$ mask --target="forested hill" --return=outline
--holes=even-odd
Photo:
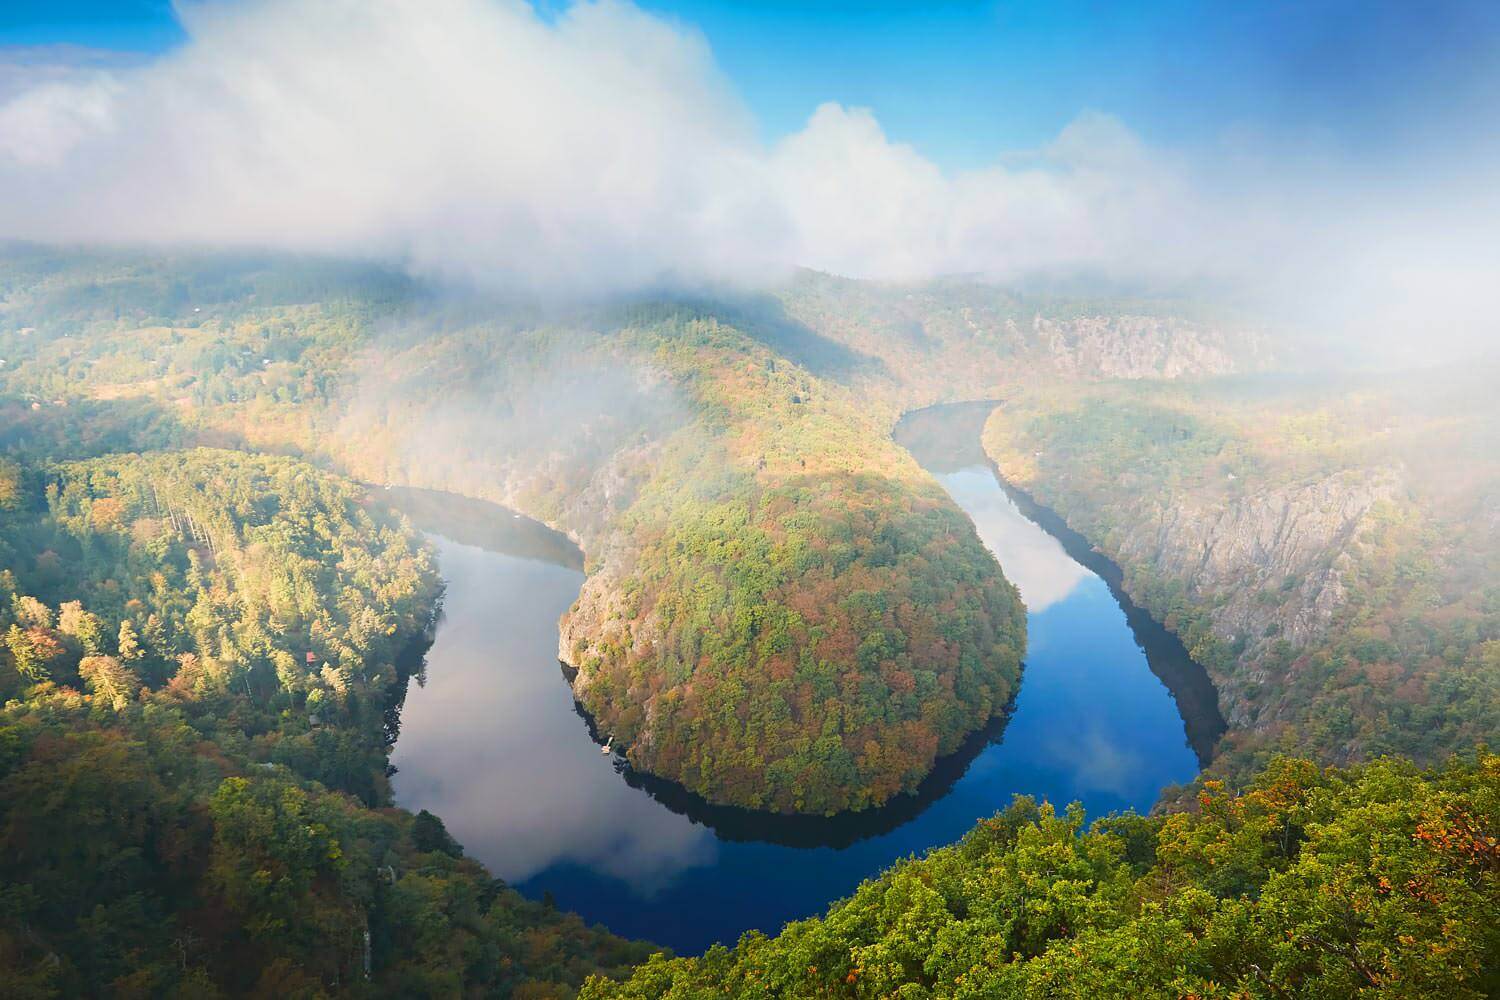
[[[1395,375],[1316,375],[1223,379],[1167,386],[1156,384],[1038,385],[1014,394],[989,420],[984,443],[1006,475],[1056,509],[1123,567],[1131,595],[1178,633],[1215,680],[1230,728],[1213,770],[1240,779],[1273,751],[1313,754],[1326,762],[1347,762],[1391,752],[1433,764],[1500,734],[1500,451],[1500,413],[1493,365]]]
[[[390,809],[386,770],[393,715],[439,591],[430,556],[407,528],[368,504],[362,488],[294,460],[196,449],[35,465],[0,459],[0,806],[0,979],[5,997],[319,995],[339,986],[377,995],[452,995],[465,986],[507,993],[529,984],[534,996],[563,995],[587,973],[641,959],[646,951],[514,894],[461,854],[437,818]]]

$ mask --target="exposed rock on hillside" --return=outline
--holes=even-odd
[[[1492,737],[1500,721],[1500,643],[1495,642],[1498,566],[1492,515],[1495,488],[1493,375],[1482,370],[1399,377],[1289,376],[1211,381],[1055,382],[1020,388],[988,419],[984,445],[1008,478],[1032,492],[1121,567],[1127,592],[1179,637],[1214,679],[1229,727],[1212,766],[1221,776],[1245,777],[1267,753],[1295,750],[1336,764],[1388,753],[1432,763]]]
[[[1105,541],[1111,557],[1128,569],[1127,582],[1145,575],[1181,581],[1190,600],[1208,606],[1214,632],[1224,644],[1243,650],[1243,660],[1254,664],[1265,646],[1279,639],[1301,648],[1321,636],[1347,597],[1343,580],[1350,568],[1369,512],[1379,503],[1397,495],[1400,483],[1394,472],[1383,470],[1363,474],[1341,473],[1304,484],[1259,490],[1218,505],[1180,496],[1140,508],[1135,518],[1120,514]],[[1243,688],[1265,681],[1262,671],[1252,670],[1236,676],[1218,676],[1222,706],[1230,723],[1241,726],[1252,724]]]
[[[1181,319],[1134,315],[1097,315],[1068,320],[1053,319],[1039,314],[1032,319],[1030,339],[1060,375],[1078,378],[1172,378],[1235,373],[1263,366],[1270,354],[1264,338],[1247,331],[1200,326]]]
[[[1270,335],[1244,322],[1181,302],[1082,300],[1027,294],[976,281],[942,281],[914,284],[861,282],[808,272],[779,296],[784,335],[837,346],[866,363],[846,366],[839,378],[865,382],[897,396],[907,410],[943,400],[991,396],[1012,380],[1052,373],[1072,380],[1174,378],[1260,371],[1275,363],[1276,343]]]

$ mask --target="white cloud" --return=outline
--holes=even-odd
[[[1049,145],[978,170],[948,174],[911,147],[889,140],[870,111],[825,104],[801,130],[767,149],[696,31],[644,13],[623,0],[581,3],[548,20],[522,0],[221,0],[181,8],[188,42],[144,66],[90,58],[70,72],[28,50],[0,67],[0,236],[44,239],[252,244],[378,256],[447,276],[561,292],[612,292],[668,281],[762,282],[797,264],[854,276],[905,278],[966,271],[1004,278],[1078,271],[1126,280],[1239,279],[1318,324],[1430,323],[1492,337],[1494,305],[1480,280],[1500,263],[1491,234],[1497,218],[1495,157],[1451,170],[1440,182],[1412,176],[1370,182],[1348,165],[1298,159],[1225,123],[1237,145],[1174,155],[1148,146],[1116,119],[1084,112]]]
[[[1081,117],[1028,167],[947,175],[914,149],[888,140],[869,111],[824,104],[801,131],[768,150],[756,141],[754,123],[721,77],[701,36],[616,1],[579,4],[548,24],[527,3],[486,0],[342,0],[314,5],[283,0],[184,7],[188,44],[149,65],[46,81],[0,106],[0,181],[12,195],[0,211],[0,233],[30,237],[254,243],[399,256],[421,269],[563,287],[630,287],[664,278],[757,279],[794,264],[874,277],[913,277],[952,270],[1008,273],[1057,264],[1108,265],[1139,248],[1139,215],[1167,197],[1166,174],[1121,124],[1099,115]]]
[[[64,44],[31,46],[0,46],[0,106],[24,92],[51,84],[82,81],[102,72],[124,70],[141,64],[144,58],[136,54]]]
[[[0,107],[0,232],[27,237],[256,243],[407,257],[416,267],[553,285],[635,285],[678,270],[733,274],[764,267],[777,240],[750,119],[720,79],[702,39],[618,2],[574,6],[549,25],[524,3],[480,0],[346,0],[317,4],[265,2],[184,8],[188,44],[144,68],[40,86]]]

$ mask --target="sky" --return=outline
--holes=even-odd
[[[1094,0],[912,4],[690,3],[646,5],[698,26],[772,135],[795,130],[821,100],[872,108],[893,137],[912,143],[946,167],[973,167],[1008,149],[1039,147],[1084,109],[1116,115],[1153,142],[1216,142],[1231,128],[1285,131],[1303,141],[1331,142],[1352,149],[1389,148],[1423,117],[1406,114],[1406,94],[1445,90],[1445,99],[1479,105],[1481,88],[1495,82],[1484,61],[1495,57],[1500,28],[1500,6],[1492,3],[1322,2],[1197,3],[1174,0],[1111,3]]]
[[[0,4],[0,195],[0,237],[259,244],[376,255],[458,280],[610,292],[669,282],[765,283],[795,265],[869,278],[912,279],[959,272],[1010,280],[1067,272],[1156,285],[1233,282],[1262,291],[1265,301],[1324,323],[1438,326],[1485,339],[1500,213],[1500,4],[1491,0],[1105,3],[1085,0],[902,4],[620,0],[582,3],[512,0],[190,0],[7,0]]]
[[[1388,157],[1452,137],[1427,102],[1440,98],[1445,110],[1495,108],[1493,61],[1500,53],[1500,4],[1485,2],[1362,0],[1235,2],[1052,0],[904,3],[690,0],[644,0],[641,8],[703,33],[720,67],[755,114],[764,140],[772,142],[800,129],[821,103],[870,108],[892,138],[912,144],[945,169],[978,167],[1007,151],[1038,148],[1085,109],[1118,116],[1150,142],[1215,144],[1240,131],[1275,134],[1301,144]],[[0,46],[67,45],[150,55],[184,44],[186,36],[170,0],[8,0],[0,6]],[[549,0],[538,8],[551,16],[567,5]]]

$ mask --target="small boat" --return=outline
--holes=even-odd
[[[612,753],[612,735],[601,750],[601,755],[608,755]]]

